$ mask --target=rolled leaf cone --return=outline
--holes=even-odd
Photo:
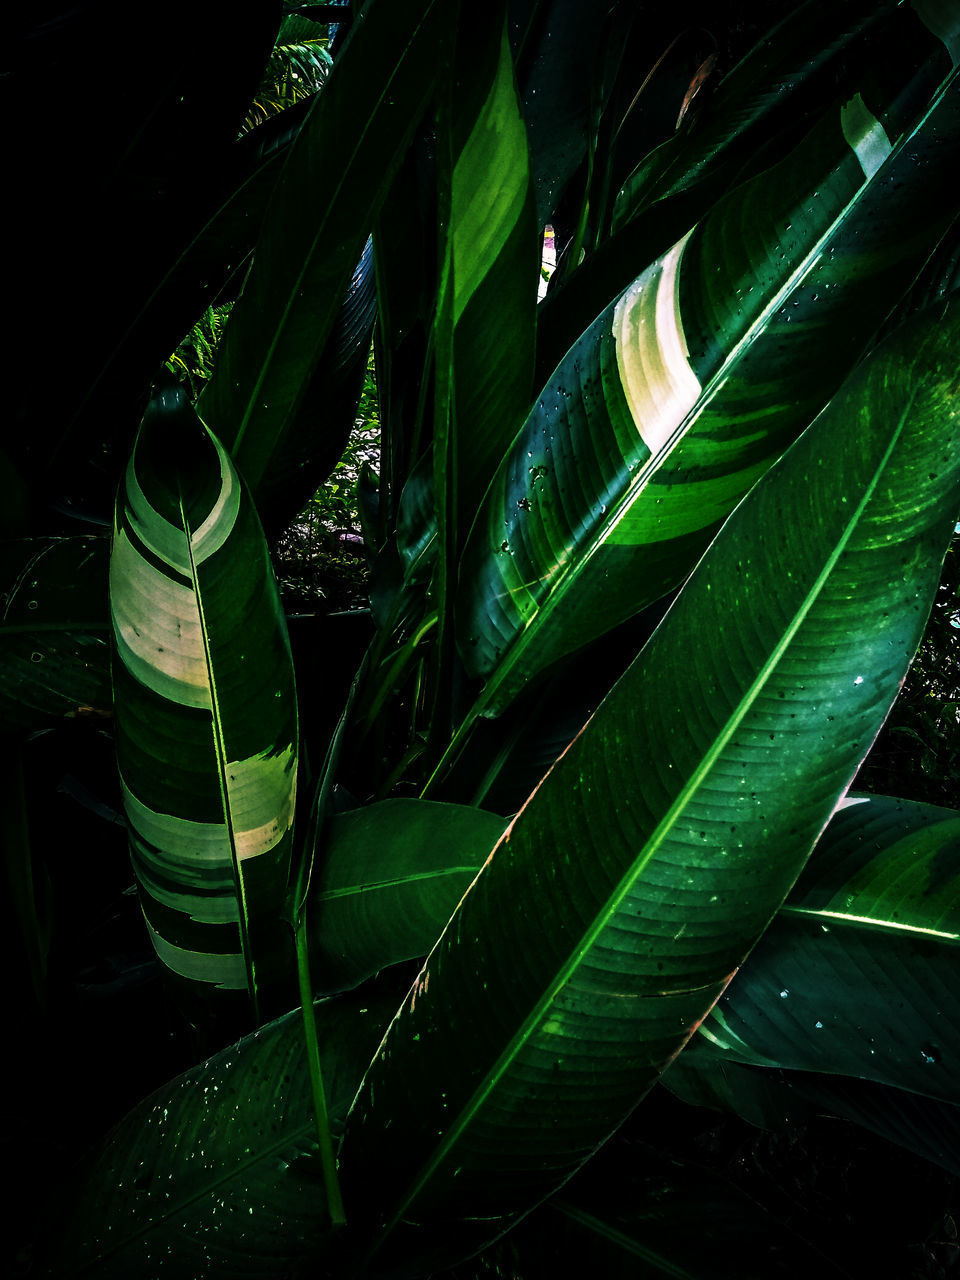
[[[289,867],[297,769],[297,713],[292,659],[278,591],[253,501],[220,442],[202,425],[181,390],[164,390],[148,408],[118,496],[110,570],[110,609],[113,632],[117,758],[130,832],[130,850],[150,937],[163,964],[186,979],[219,988],[256,990],[256,961],[249,947],[250,923],[276,914],[283,900]]]

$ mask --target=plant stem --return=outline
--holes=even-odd
[[[334,1227],[343,1227],[347,1223],[338,1178],[332,1136],[330,1131],[321,1068],[306,937],[306,911],[302,911],[296,931],[298,978],[312,1097],[317,1127],[320,1159],[330,1221]]]

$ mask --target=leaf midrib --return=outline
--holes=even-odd
[[[480,865],[472,866],[455,866],[433,871],[416,873],[409,875],[322,890],[317,893],[314,899],[315,903],[353,896],[358,896],[419,882],[466,875],[475,876]]]

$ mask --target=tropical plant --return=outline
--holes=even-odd
[[[19,1027],[40,1027],[44,1072],[56,1072],[50,975],[92,924],[56,884],[43,785],[52,776],[112,849],[125,834],[149,944],[203,1060],[138,1103],[50,1205],[41,1266],[58,1275],[428,1275],[459,1266],[499,1240],[557,1238],[661,1275],[807,1275],[811,1257],[747,1201],[637,1146],[623,1177],[603,1164],[631,1116],[634,1135],[664,1090],[762,1122],[802,1105],[833,1110],[955,1173],[959,1086],[957,812],[851,789],[921,644],[957,518],[960,441],[955,167],[960,154],[960,6],[947,1],[806,0],[770,29],[767,6],[743,1],[732,21],[582,0],[507,0],[467,12],[452,0],[366,0],[316,94],[238,136],[264,64],[297,22],[334,22],[338,6],[269,5],[248,25],[211,3],[188,53],[160,41],[114,130],[121,145],[90,169],[96,192],[154,237],[128,275],[86,209],[43,280],[62,270],[104,323],[94,350],[78,296],[64,311],[64,373],[16,399],[26,432],[8,437],[2,707],[12,759],[3,800]],[[360,473],[359,510],[370,574],[369,617],[286,622],[270,551],[350,445],[373,332],[379,397],[379,468]],[[726,1271],[672,1228],[681,1198],[735,1221],[755,1252]],[[233,299],[210,375],[178,385],[165,361],[208,308]],[[42,195],[50,186],[47,110],[14,158]],[[69,255],[88,232],[112,271],[95,297],[88,262]],[[555,228],[559,266],[537,304],[544,226]],[[91,743],[115,750],[115,773],[83,774]],[[216,131],[196,146],[197,102],[215,113]],[[223,26],[240,53],[207,66]],[[25,375],[57,361],[24,343]],[[25,334],[38,308],[32,280],[23,305]],[[108,5],[81,14],[109,26]]]

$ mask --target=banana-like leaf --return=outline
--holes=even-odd
[[[561,1184],[622,1121],[702,1021],[779,907],[880,727],[920,639],[952,528],[960,464],[955,371],[960,309],[956,305],[885,343],[732,515],[653,637],[514,820],[437,942],[369,1069],[348,1120],[340,1158],[348,1214],[376,1220],[375,1252],[444,1251],[444,1230],[464,1252],[498,1232]]]
[[[688,1052],[755,1064],[857,1076],[960,1104],[960,812],[888,798],[857,795],[835,816],[787,903],[691,1043]]]
[[[68,1220],[51,1231],[53,1274],[71,1278],[81,1274],[97,1278],[229,1276],[268,1280],[323,1257],[329,1246],[301,1015],[296,1010],[236,1043],[150,1096],[123,1120],[86,1170],[81,1195],[71,1204]],[[363,1070],[395,1005],[397,995],[369,992],[316,1004],[319,1046],[331,1124],[338,1132]]]
[[[249,938],[250,922],[277,913],[283,899],[290,860],[297,766],[296,698],[289,642],[277,588],[253,501],[221,444],[202,426],[180,389],[162,392],[148,410],[119,495],[110,568],[110,605],[115,647],[114,678],[117,755],[142,906],[159,959],[182,977],[222,988],[256,988]]]
[[[955,207],[942,199],[947,170],[960,158],[960,88],[952,77],[917,120],[916,98],[940,66],[942,51],[923,68],[829,110],[803,142],[778,165],[731,193],[600,316],[561,362],[493,480],[465,551],[458,600],[458,644],[468,672],[487,681],[477,709],[494,714],[548,663],[588,642],[680,583],[732,507],[829,398],[945,229]]]
[[[465,806],[397,798],[331,817],[326,831],[323,861],[314,876],[309,907],[311,964],[315,994],[327,994],[353,987],[386,966],[426,955],[503,831],[505,820],[490,812]]]
[[[507,5],[501,2],[490,7],[490,16],[461,27],[456,67],[457,85],[451,120],[452,144],[451,204],[449,234],[452,250],[453,381],[455,404],[455,471],[459,520],[465,535],[489,481],[525,417],[531,401],[535,343],[539,240],[525,126],[520,110],[507,27]]]
[[[297,412],[391,178],[432,93],[437,66],[437,26],[449,0],[369,0],[294,146],[280,176],[257,244],[253,268],[228,324],[214,376],[198,402],[201,416],[219,434],[245,478],[255,491]]]
[[[112,703],[109,658],[109,621],[106,594],[108,544],[104,538],[73,537],[60,539],[26,540],[22,552],[8,568],[12,578],[0,623],[0,732],[27,731],[49,726],[66,716],[109,716]]]

